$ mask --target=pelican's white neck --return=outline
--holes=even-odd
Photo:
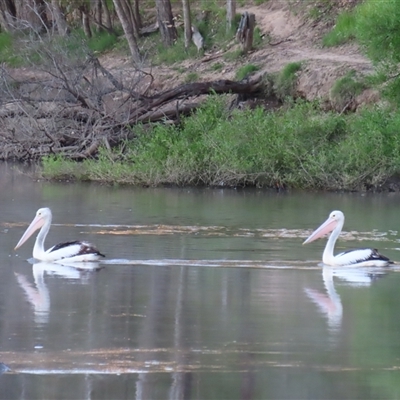
[[[344,219],[340,219],[337,224],[335,228],[330,235],[324,250],[322,259],[324,264],[329,265],[335,265],[334,249],[335,245],[336,242],[342,230],[344,223]]]
[[[40,260],[44,259],[46,253],[44,247],[44,242],[50,228],[52,220],[52,216],[50,214],[46,219],[44,224],[40,230],[35,241],[33,252],[33,258]]]

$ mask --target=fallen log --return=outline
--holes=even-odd
[[[150,112],[144,114],[137,119],[137,123],[152,123],[167,119],[174,119],[179,120],[179,116],[183,116],[190,115],[191,112],[200,106],[200,103],[189,103],[182,105],[166,109],[150,111]]]
[[[138,122],[141,116],[150,112],[155,108],[165,106],[171,102],[176,100],[214,93],[217,94],[231,93],[238,94],[252,94],[254,95],[262,90],[263,82],[261,75],[254,80],[246,82],[239,82],[227,80],[223,80],[204,82],[199,82],[184,84],[172,89],[167,90],[156,95],[141,99],[142,105],[135,109],[130,110],[131,116],[128,122],[133,124]]]

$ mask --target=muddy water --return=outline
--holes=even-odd
[[[400,260],[400,219],[398,194],[363,195],[359,194],[276,193],[254,190],[143,189],[82,184],[37,182],[11,166],[0,165],[0,360],[12,369],[0,376],[0,399],[309,399],[356,398],[363,399],[396,398],[399,392],[400,328],[400,276],[398,267],[382,270],[336,270],[319,265],[325,240],[302,246],[307,235],[324,221],[331,210],[340,208],[347,217],[339,249],[373,246],[394,260]],[[70,239],[90,239],[107,257],[103,263],[89,267],[27,262],[31,255],[34,240],[30,240],[15,253],[13,249],[38,208],[49,205],[53,211],[53,225],[47,240],[47,246]]]

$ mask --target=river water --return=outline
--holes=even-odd
[[[400,260],[400,194],[363,194],[272,192],[261,190],[207,189],[148,189],[76,183],[37,182],[21,167],[3,164],[0,168],[0,360],[11,369],[0,376],[0,399],[397,399],[400,394],[400,268],[395,265],[384,270],[323,268],[320,263],[326,239],[302,246],[304,239],[326,219],[331,210],[340,209],[347,215],[344,230],[336,251],[357,247],[375,247],[394,260]],[[17,251],[13,250],[38,208],[49,206],[53,212],[53,225],[46,242],[48,247],[63,241],[79,239],[92,241],[107,256],[103,263],[86,266],[29,263],[34,240],[30,240]]]

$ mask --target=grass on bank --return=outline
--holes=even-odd
[[[340,112],[346,108],[366,87],[366,83],[358,78],[357,78],[355,70],[350,70],[346,75],[341,78],[337,79],[333,85],[330,91],[330,99],[332,104],[336,110]]]
[[[126,143],[124,153],[116,149],[112,155],[103,148],[98,160],[86,160],[81,163],[65,160],[61,156],[47,157],[43,160],[43,176],[47,178],[74,178],[114,183],[114,182],[153,186],[165,184],[182,185],[199,185],[234,186],[247,185],[272,186],[278,183],[300,188],[344,189],[349,190],[378,185],[400,170],[400,114],[390,113],[381,109],[367,109],[358,114],[345,116],[334,113],[322,113],[318,106],[300,101],[273,113],[260,109],[229,113],[222,97],[214,96],[193,116],[185,118],[180,129],[167,125],[157,124],[151,131],[138,129],[136,139]]]
[[[282,100],[286,98],[293,97],[296,91],[297,73],[301,68],[302,66],[301,62],[293,62],[288,64],[273,78],[274,84],[274,90],[277,97]]]
[[[327,47],[331,47],[340,45],[348,42],[355,39],[356,33],[356,17],[354,12],[346,11],[338,15],[334,28],[323,37],[322,42],[323,46]]]

